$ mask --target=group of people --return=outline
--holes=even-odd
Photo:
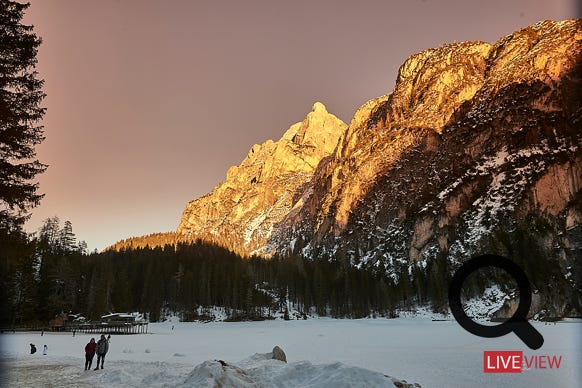
[[[31,343],[30,346],[30,354],[32,354],[36,353],[37,350],[35,345]],[[48,346],[45,344],[43,348],[43,355],[47,355],[48,353]]]
[[[102,334],[98,342],[95,342],[95,338],[91,338],[90,342],[85,346],[85,355],[86,359],[85,366],[85,370],[90,370],[92,365],[93,358],[97,353],[97,364],[94,370],[98,370],[100,364],[100,369],[103,369],[104,360],[105,356],[108,351],[109,347],[109,342],[110,336],[107,338]]]
[[[109,341],[111,337],[110,335],[106,338],[104,334],[102,334],[98,342],[95,341],[95,338],[91,338],[90,342],[85,346],[85,370],[90,370],[92,365],[95,354],[97,354],[97,364],[94,370],[103,369],[105,355],[107,354],[109,347]],[[37,350],[35,345],[31,343],[30,346],[30,354],[35,354]],[[48,355],[48,346],[44,345],[43,351],[43,355]]]

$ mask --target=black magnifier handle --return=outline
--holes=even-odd
[[[517,336],[530,348],[534,350],[539,349],[543,345],[544,341],[543,337],[530,323],[525,320],[522,320],[514,323],[512,329]]]
[[[531,305],[531,289],[526,275],[520,267],[510,260],[502,256],[486,254],[471,259],[466,262],[457,270],[452,279],[449,288],[449,306],[454,317],[461,326],[466,330],[476,335],[487,338],[498,337],[508,334],[512,331],[531,349],[538,349],[543,345],[544,340],[541,334],[528,322],[526,317]],[[519,304],[514,314],[509,320],[498,326],[485,326],[474,322],[464,313],[461,302],[461,290],[464,280],[473,272],[484,267],[496,267],[505,270],[513,277],[517,284],[520,294]]]

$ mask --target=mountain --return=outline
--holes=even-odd
[[[555,275],[565,277],[578,292],[577,301],[579,306],[582,275],[581,143],[582,115],[582,20],[568,20],[560,22],[544,21],[516,32],[491,45],[483,42],[462,42],[424,51],[411,57],[401,66],[393,93],[367,102],[356,113],[332,157],[324,160],[288,215],[276,226],[268,245],[280,253],[296,253],[314,257],[327,256],[347,261],[353,265],[382,267],[396,278],[398,264],[425,267],[430,259],[445,255],[452,266],[479,252],[495,252],[516,258],[541,281],[541,264],[559,266]],[[566,298],[552,305],[562,313],[570,308]]]
[[[523,266],[540,296],[535,298],[537,311],[545,310],[549,314],[580,314],[582,303],[582,205],[580,188],[582,163],[582,19],[559,21],[543,21],[513,33],[492,44],[484,42],[464,42],[444,45],[410,56],[401,67],[392,93],[367,101],[356,112],[348,127],[317,102],[305,120],[292,126],[279,141],[254,145],[240,165],[230,168],[224,181],[208,194],[187,204],[174,238],[186,240],[199,239],[217,243],[244,255],[257,254],[268,257],[293,255],[342,261],[358,268],[376,268],[389,274],[397,283],[420,270],[427,277],[441,279],[441,288],[446,289],[446,279],[455,267],[473,255],[490,252],[509,256]]]
[[[463,42],[425,51],[409,58],[400,69],[394,93],[365,103],[355,115],[332,158],[326,160],[304,190],[294,208],[277,227],[270,243],[284,252],[290,235],[303,242],[293,248],[302,247],[307,252],[331,249],[335,252],[342,247],[364,240],[370,249],[360,246],[361,256],[369,257],[384,249],[377,246],[387,239],[398,240],[405,245],[395,250],[402,259],[418,261],[435,246],[440,250],[459,250],[461,245],[472,245],[490,232],[508,213],[521,220],[531,213],[553,219],[562,213],[568,230],[580,223],[579,201],[574,201],[580,191],[581,67],[581,20],[542,22],[517,32],[492,45],[481,42]]]
[[[344,122],[328,112],[323,104],[316,102],[312,110],[303,121],[292,125],[277,142],[269,140],[260,145],[254,145],[240,165],[231,167],[227,172],[226,180],[214,188],[211,193],[190,202],[184,211],[177,232],[178,237],[186,239],[199,238],[203,240],[217,243],[239,253],[248,254],[266,254],[262,249],[270,237],[274,226],[291,210],[295,192],[310,180],[321,160],[331,155],[347,126]]]

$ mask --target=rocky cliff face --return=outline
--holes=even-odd
[[[197,238],[218,243],[242,254],[266,253],[263,248],[271,236],[273,225],[279,222],[291,210],[294,192],[311,179],[316,168],[322,159],[331,155],[337,144],[339,136],[346,130],[346,124],[328,112],[323,104],[316,102],[304,121],[292,125],[277,142],[269,140],[260,145],[254,145],[240,165],[231,167],[227,173],[226,180],[213,189],[211,193],[189,203],[183,213],[177,233],[183,239]]]
[[[226,180],[207,195],[188,203],[177,231],[178,240],[197,238],[218,243],[243,254],[292,254],[341,260],[359,267],[374,267],[390,274],[397,283],[403,268],[427,268],[435,258],[445,258],[451,269],[475,254],[489,252],[507,255],[523,264],[534,284],[555,284],[546,298],[541,293],[536,306],[548,314],[580,313],[582,278],[582,196],[580,188],[582,173],[582,20],[569,20],[560,22],[544,21],[516,32],[495,43],[467,42],[446,45],[411,56],[400,68],[393,93],[368,101],[357,111],[348,127],[317,102],[305,120],[292,126],[278,142],[269,141],[253,147],[241,164],[228,170]]]
[[[512,256],[541,255],[556,262],[576,290],[581,287],[581,199],[582,124],[582,20],[542,22],[514,33],[492,45],[481,42],[464,42],[427,50],[411,57],[401,66],[393,94],[370,101],[362,106],[341,138],[333,157],[323,160],[312,179],[296,197],[292,210],[275,227],[268,244],[281,253],[296,253],[315,257],[325,255],[361,266],[383,267],[395,277],[397,264],[424,266],[434,257],[445,254],[453,266],[478,252],[493,251]],[[523,241],[534,245],[529,253]],[[570,307],[562,306],[562,313]]]

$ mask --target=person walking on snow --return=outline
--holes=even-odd
[[[48,347],[45,343],[43,350],[43,355],[47,355],[48,353]]]
[[[94,356],[96,351],[96,347],[97,345],[95,341],[95,338],[91,338],[90,342],[85,346],[85,355],[86,359],[85,366],[85,370],[90,370]]]
[[[101,361],[101,369],[103,369],[104,358],[106,354],[108,351],[109,344],[104,334],[102,334],[100,339],[97,343],[96,349],[97,353],[97,364],[95,370],[99,369],[99,364]]]

